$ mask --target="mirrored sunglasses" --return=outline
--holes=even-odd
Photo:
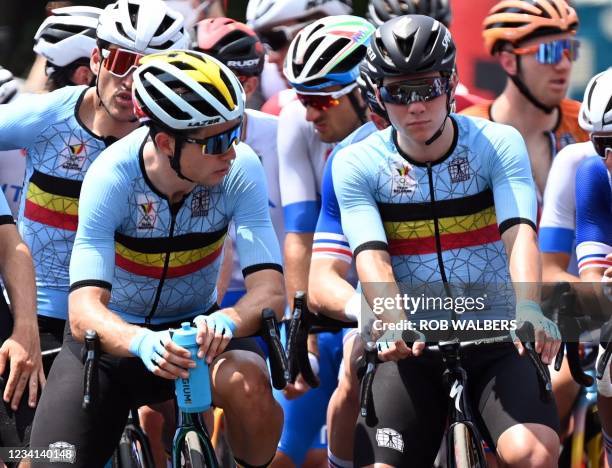
[[[120,78],[124,77],[133,71],[139,64],[139,62],[143,55],[124,49],[114,48],[112,49],[102,49],[103,65],[112,75]]]
[[[432,77],[422,79],[397,82],[386,85],[380,87],[380,96],[383,102],[394,104],[407,105],[414,102],[424,102],[432,100],[447,93],[450,88],[450,79],[447,77]]]
[[[352,90],[356,88],[357,84],[356,82],[348,85],[338,91],[330,92],[314,92],[296,91],[297,97],[304,107],[312,107],[318,110],[325,111],[340,104],[340,98],[345,95],[349,94]]]
[[[242,121],[237,125],[224,132],[202,139],[188,138],[184,138],[184,142],[201,145],[201,151],[202,155],[218,155],[226,153],[233,145],[239,143],[241,135],[242,125]]]
[[[527,55],[534,54],[537,61],[541,64],[557,65],[565,55],[572,62],[578,59],[579,55],[580,40],[574,39],[562,39],[522,48],[515,48],[512,52],[517,55]]]

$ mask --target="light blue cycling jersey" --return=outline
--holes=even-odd
[[[500,311],[504,315],[514,310],[514,294],[508,286],[510,282],[507,257],[500,235],[509,228],[519,223],[527,223],[535,229],[537,207],[536,194],[525,144],[519,133],[511,127],[479,119],[452,114],[451,121],[456,133],[451,148],[441,159],[431,163],[421,163],[402,153],[396,142],[396,132],[392,127],[374,133],[364,140],[339,151],[334,158],[332,176],[342,215],[342,227],[355,257],[361,250],[372,249],[389,250],[396,280],[412,290],[444,292],[443,284],[451,287],[453,294],[475,297],[473,291],[483,291],[485,308],[495,314]]]
[[[359,142],[377,130],[375,124],[370,121],[361,126],[339,143],[332,152],[325,165],[322,179],[321,200],[321,206],[314,236],[312,252],[312,258],[333,258],[352,263],[352,255],[348,241],[342,229],[341,223],[340,210],[334,188],[332,174],[332,162],[336,153],[340,150],[351,144]]]
[[[104,141],[84,127],[77,114],[86,86],[64,88],[44,95],[23,95],[15,102],[0,106],[0,150],[26,149],[26,169],[23,193],[19,207],[18,226],[21,236],[31,250],[36,274],[38,314],[63,319],[67,318],[67,298],[69,286],[69,262],[78,220],[77,215],[79,194],[84,176],[90,165],[106,146]]]
[[[599,156],[586,158],[580,165],[576,173],[575,195],[576,199],[576,235],[578,264],[580,273],[589,268],[606,268],[612,266],[612,261],[606,260],[606,256],[612,252],[612,177],[604,162]]]
[[[98,286],[112,289],[109,307],[130,323],[162,323],[177,320],[208,311],[216,302],[216,283],[229,222],[233,220],[236,228],[236,245],[244,275],[265,269],[281,270],[280,250],[270,218],[265,177],[261,164],[253,151],[243,143],[236,146],[236,157],[228,174],[219,185],[212,187],[198,186],[178,204],[172,205],[151,183],[144,170],[143,147],[148,140],[149,128],[140,128],[108,148],[92,166],[83,183],[79,209],[79,222],[70,269],[71,290],[84,286]]]

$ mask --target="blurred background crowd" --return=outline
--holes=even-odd
[[[451,0],[453,20],[451,30],[459,51],[458,66],[461,80],[473,93],[490,99],[499,94],[505,82],[505,77],[495,60],[484,50],[481,33],[483,19],[496,0]],[[38,0],[0,0],[0,65],[12,71],[16,75],[26,79],[34,63],[33,38],[38,27],[53,8],[75,4],[102,7],[109,4],[111,0],[52,1]],[[578,61],[574,64],[569,95],[575,99],[581,99],[585,87],[591,77],[608,66],[610,51],[612,47],[612,0],[572,0],[572,4],[577,10],[581,22],[577,37],[581,40],[581,52]],[[244,22],[248,0],[172,0],[167,2],[174,8],[184,13],[186,18],[192,23],[206,16],[227,16]],[[353,0],[354,14],[364,16],[367,8],[367,0]]]

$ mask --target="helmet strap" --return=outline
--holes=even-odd
[[[365,124],[368,120],[366,112],[367,108],[367,104],[362,106],[360,104],[358,99],[353,89],[348,95],[349,100],[359,119],[362,124]]]
[[[445,128],[446,123],[451,112],[452,104],[453,106],[453,101],[451,98],[452,89],[448,89],[446,95],[447,99],[446,108],[446,114],[442,124],[438,129],[425,143],[426,146],[429,146],[441,136]]]
[[[520,60],[520,56],[516,56],[517,64],[517,75],[512,75],[508,74],[508,76],[513,83],[522,95],[533,105],[542,111],[547,114],[551,114],[555,109],[555,107],[550,107],[545,105],[538,100],[536,98],[529,90],[522,80],[518,77],[521,73]]]
[[[194,183],[196,182],[188,178],[181,173],[180,166],[180,160],[182,153],[183,142],[183,138],[175,135],[174,137],[175,139],[174,155],[171,157],[169,156],[170,167],[174,170],[179,178]]]

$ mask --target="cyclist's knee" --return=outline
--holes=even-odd
[[[539,424],[525,424],[514,426],[505,431],[499,438],[497,449],[503,466],[511,467],[550,468],[557,467],[558,457],[560,444],[558,436],[552,428]]]
[[[232,351],[230,356],[220,362],[213,371],[213,387],[215,405],[223,408],[227,405],[236,406],[243,406],[249,408],[265,407],[269,402],[273,400],[269,378],[264,362],[258,356],[251,353],[240,351]]]

